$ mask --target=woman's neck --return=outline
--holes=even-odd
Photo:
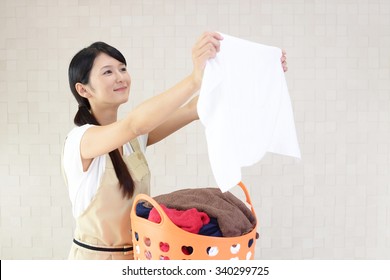
[[[108,125],[117,121],[117,116],[118,108],[114,109],[115,108],[107,108],[103,109],[92,109],[92,113],[100,125]]]

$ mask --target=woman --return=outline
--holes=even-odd
[[[214,32],[206,32],[198,40],[192,50],[193,72],[170,89],[145,101],[128,114],[125,118],[117,120],[118,107],[128,101],[131,79],[126,67],[126,60],[118,50],[102,42],[97,42],[77,53],[72,60],[69,67],[69,81],[71,90],[79,105],[74,121],[77,126],[68,135],[64,146],[63,165],[76,223],[75,233],[69,259],[133,259],[130,219],[130,211],[134,196],[139,193],[149,193],[150,172],[144,154],[146,146],[156,143],[187,124],[199,118],[196,110],[197,96],[183,106],[200,88],[206,61],[215,57],[219,49],[222,36]],[[285,58],[283,54],[282,63],[285,70]]]

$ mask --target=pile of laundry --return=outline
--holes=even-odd
[[[223,192],[218,188],[198,188],[194,189],[184,189],[154,197],[154,199],[161,207],[172,222],[183,230],[196,234],[217,237],[237,237],[251,232],[256,225],[256,218],[248,207],[239,199],[230,192]],[[148,202],[143,201],[136,204],[136,215],[157,223],[161,222],[161,218],[157,210]]]

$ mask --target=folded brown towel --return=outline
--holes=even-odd
[[[173,208],[179,210],[184,210],[192,208],[195,208],[202,212],[206,212],[209,216],[217,219],[219,226],[224,237],[233,237],[240,236],[249,232],[256,226],[256,220],[250,209],[239,199],[231,193],[229,192],[222,193],[219,188],[197,188],[195,189],[186,189],[180,190],[167,194],[165,194],[154,197],[157,203],[166,205],[169,208]]]

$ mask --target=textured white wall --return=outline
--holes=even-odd
[[[216,30],[232,35],[287,49],[289,70],[287,77],[303,159],[297,164],[293,159],[269,154],[261,163],[244,170],[243,180],[249,188],[258,217],[261,236],[256,249],[256,259],[390,259],[390,0],[327,0],[321,1],[287,0],[241,1],[123,0],[0,0],[0,255],[0,259],[63,259],[67,257],[74,225],[67,190],[61,177],[60,164],[61,144],[72,125],[76,106],[67,84],[67,67],[72,56],[80,49],[97,40],[105,41],[119,48],[127,58],[133,81],[130,102],[120,110],[122,115],[143,100],[171,86],[191,71],[191,46],[204,30]],[[149,150],[147,154],[153,174],[153,195],[181,188],[213,185],[202,126],[198,123],[189,126]]]

